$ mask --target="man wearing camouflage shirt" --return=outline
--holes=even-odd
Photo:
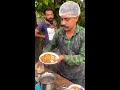
[[[60,55],[59,54],[58,65],[58,74],[59,74],[65,78],[73,82],[74,83],[81,85],[84,87],[85,87],[85,54],[85,29],[77,24],[77,22],[79,18],[80,12],[80,8],[78,4],[72,1],[68,1],[61,5],[60,9],[59,10],[59,14],[61,18],[61,23],[62,27],[56,31],[56,32],[51,43],[45,48],[44,47],[44,52],[51,51],[55,48],[58,47]]]

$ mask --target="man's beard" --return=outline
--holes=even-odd
[[[46,21],[47,21],[51,24],[53,24],[53,18],[47,19],[46,17]]]

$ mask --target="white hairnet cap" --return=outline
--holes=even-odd
[[[79,16],[80,14],[80,9],[79,5],[75,2],[71,1],[66,1],[68,2],[63,3],[60,8],[59,11],[59,16],[67,15],[69,18],[69,16],[72,17]]]

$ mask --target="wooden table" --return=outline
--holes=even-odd
[[[54,74],[56,78],[55,85],[55,90],[64,90],[63,87],[67,87],[72,84],[74,84],[68,80],[64,78],[58,74],[45,67],[45,72],[53,73]]]
[[[73,84],[73,83],[59,75],[60,74],[55,73],[52,71],[46,68],[45,67],[45,71],[51,73],[53,73],[56,77],[55,86],[55,90],[63,90],[63,87],[67,87],[72,84]]]

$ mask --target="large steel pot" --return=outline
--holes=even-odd
[[[46,72],[45,73],[41,75],[40,80],[40,82],[41,90],[54,90],[55,86],[54,81],[55,83],[56,77],[55,78],[54,74]]]

